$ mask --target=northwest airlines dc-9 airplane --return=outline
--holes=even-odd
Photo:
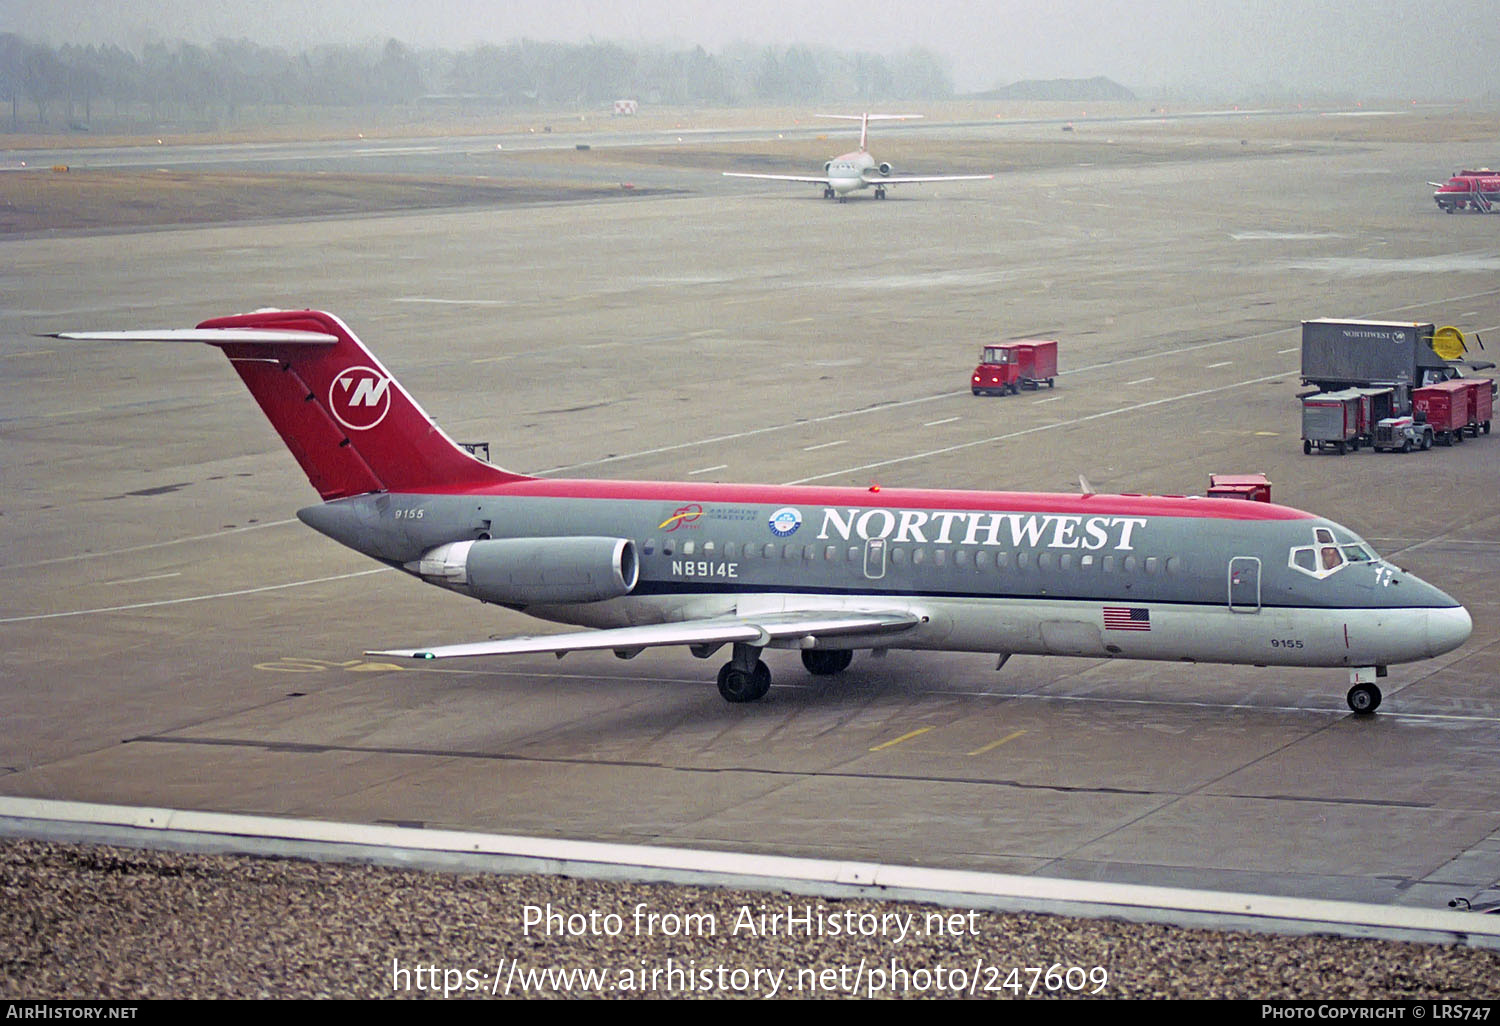
[[[819,184],[823,186],[823,198],[844,201],[851,192],[873,187],[876,200],[886,199],[886,186],[901,184],[992,179],[993,174],[975,175],[895,176],[890,162],[877,162],[867,150],[868,123],[873,120],[904,120],[919,119],[923,115],[903,114],[865,114],[856,115],[819,114],[818,117],[861,121],[859,150],[835,157],[824,164],[824,176],[803,176],[734,172],[723,172],[724,176],[769,180]]]
[[[477,458],[447,437],[339,318],[316,311],[261,311],[206,321],[194,329],[56,333],[60,339],[198,341],[223,350],[324,501],[297,511],[300,520],[344,545],[429,583],[547,620],[589,628],[582,631],[370,653],[424,659],[606,649],[625,659],[654,646],[686,646],[701,659],[731,645],[717,687],[731,703],[758,700],[771,686],[763,649],[795,649],[813,675],[839,673],[859,650],[911,649],[1020,654],[1349,669],[1349,707],[1368,714],[1380,703],[1376,679],[1389,665],[1435,657],[1464,643],[1472,627],[1468,611],[1447,594],[1383,560],[1353,532],[1333,522],[1288,507],[1239,499],[546,479],[514,474]]]

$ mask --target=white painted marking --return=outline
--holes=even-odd
[[[512,305],[512,301],[504,299],[464,299],[425,297],[398,297],[391,301],[395,303],[471,306],[505,306]]]
[[[1154,376],[1152,377],[1147,377],[1124,383],[1126,386],[1142,384],[1156,380]]]
[[[1277,355],[1283,355],[1299,351],[1299,347],[1292,347],[1290,348],[1282,349],[1277,351]]]
[[[802,451],[814,451],[839,446],[847,443],[847,440],[839,440],[823,443],[811,446],[804,447]]]
[[[688,472],[688,476],[693,476],[710,473],[716,471],[726,469],[728,465],[723,464],[713,466],[690,471]]]
[[[923,426],[931,427],[956,422],[962,419],[961,417],[951,417],[949,418],[943,419],[930,422],[926,422]]]
[[[1054,396],[1049,398],[1034,400],[1033,405],[1037,405],[1056,401],[1063,397],[1059,396]]]
[[[109,551],[85,553],[25,563],[12,564],[0,567],[0,571],[20,569],[128,554],[250,531],[299,523],[295,518],[233,528],[210,533],[183,537],[166,541],[146,544]]]
[[[1500,945],[1500,924],[1470,912],[1145,885],[736,852],[368,824],[0,796],[0,818],[8,834],[36,823],[69,838],[84,830],[146,846],[178,834],[211,841],[209,850],[261,853],[268,842],[299,856],[366,861],[370,849],[383,850],[390,861],[420,865],[425,855],[440,854],[445,864],[471,858],[486,860],[476,866],[493,869],[495,858],[513,861],[514,869],[584,877],[631,878],[699,885],[753,880],[760,888],[843,895],[853,888],[878,898],[898,894],[920,901],[965,908],[984,907],[1071,914],[1107,908],[1113,916],[1159,921],[1163,910],[1254,928],[1428,940],[1492,948]]]
[[[249,595],[366,576],[390,571],[387,566],[374,569],[281,584],[202,595],[108,607],[12,617],[0,619],[0,624],[26,622],[170,606],[211,600]]]
[[[1232,384],[1129,405],[1069,420],[1046,424],[941,448],[873,462],[785,482],[785,484],[802,484],[933,457],[952,453],[1045,431],[1074,426],[1101,419],[1281,379],[1286,376],[1284,372],[1243,381]]]
[[[167,579],[181,576],[181,572],[173,572],[171,573],[157,574],[109,582],[110,586],[147,582],[148,581]]]
[[[528,472],[543,476],[664,454],[670,452],[764,435],[815,424],[835,422],[968,395],[970,391],[966,388],[922,397],[762,427],[736,433],[706,437],[701,439]],[[1176,356],[1204,349],[1246,342],[1299,332],[1301,326],[1292,326],[1185,346],[1164,352],[1143,353],[1135,356],[1069,369],[1070,376],[1099,371],[1113,373],[1123,366],[1143,361],[1158,361],[1168,356]],[[1409,310],[1440,308],[1445,305],[1476,298],[1490,298],[1500,293],[1500,287],[1433,299],[1427,301],[1358,314],[1356,319],[1376,319]]]
[[[1207,365],[1205,369],[1213,369],[1231,365],[1234,361],[1223,361]]]

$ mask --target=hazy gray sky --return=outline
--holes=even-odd
[[[737,41],[783,44],[798,42],[841,49],[893,53],[918,45],[947,57],[961,92],[1031,78],[1107,76],[1137,90],[1221,84],[1229,91],[1276,83],[1300,90],[1344,91],[1374,98],[1465,98],[1500,92],[1500,19],[1494,6],[1475,0],[1140,0],[1132,3],[1107,0],[903,0],[773,0],[757,3],[704,0],[569,0],[563,3],[455,0],[0,0],[0,29],[55,44],[118,41],[136,49],[146,40],[208,42],[225,35],[296,49],[322,41],[359,42],[393,37],[419,47],[457,47],[527,38],[700,44],[712,51]]]

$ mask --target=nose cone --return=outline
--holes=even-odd
[[[1429,657],[1434,657],[1458,648],[1470,637],[1472,630],[1472,619],[1466,608],[1456,604],[1451,607],[1427,610],[1427,645]]]

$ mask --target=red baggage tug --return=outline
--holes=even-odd
[[[974,395],[1016,394],[1022,389],[1038,389],[1043,382],[1050,388],[1054,387],[1057,370],[1058,341],[1053,340],[1021,340],[1010,342],[987,345],[981,351],[980,362],[971,375],[971,390]]]

